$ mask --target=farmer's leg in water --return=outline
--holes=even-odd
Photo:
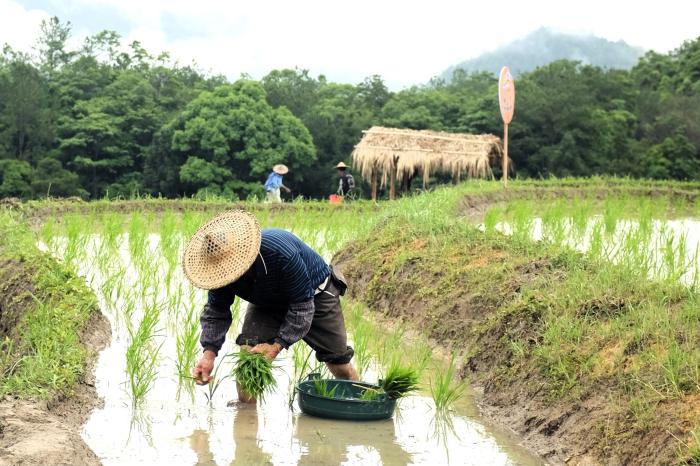
[[[350,380],[360,380],[351,360],[354,355],[354,349],[347,345],[347,336],[340,301],[341,288],[345,287],[344,279],[339,279],[334,272],[324,290],[315,296],[315,312],[311,327],[303,340],[316,351],[316,357],[320,362],[324,362],[335,378]]]
[[[339,379],[350,380],[359,380],[359,376],[355,368],[351,363],[343,364],[336,364],[326,363],[326,365],[335,378]]]

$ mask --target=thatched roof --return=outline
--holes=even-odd
[[[465,175],[471,177],[493,177],[489,163],[494,159],[502,157],[501,139],[491,134],[476,135],[420,130],[398,129],[375,126],[364,132],[364,136],[355,148],[352,155],[354,166],[360,170],[363,178],[370,179],[375,174],[381,175],[382,184],[386,184],[388,177],[395,168],[398,179],[405,175],[412,176],[418,172],[422,173],[425,186],[432,172],[440,171],[450,173],[455,179]]]

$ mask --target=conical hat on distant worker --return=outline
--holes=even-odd
[[[283,164],[278,164],[273,166],[272,171],[280,175],[284,175],[288,173],[289,170],[287,166]]]
[[[220,288],[237,280],[252,266],[260,250],[261,240],[261,229],[255,217],[249,213],[241,210],[233,210],[222,213],[199,228],[190,240],[186,247],[183,255],[182,264],[185,275],[195,287],[207,290]]]
[[[340,169],[347,169],[348,167],[345,163],[341,161],[335,167],[335,168]]]

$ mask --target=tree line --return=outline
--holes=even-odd
[[[501,134],[502,126],[498,109],[496,79],[492,74],[456,72],[450,82],[439,79],[396,92],[389,91],[380,76],[371,76],[356,85],[334,83],[301,69],[274,70],[257,82],[246,75],[235,81],[172,62],[167,53],[153,55],[135,41],[124,48],[119,34],[108,30],[86,38],[81,48],[69,49],[70,25],[54,18],[42,23],[36,46],[30,54],[17,51],[5,44],[0,57],[0,197],[112,197],[150,194],[167,196],[220,195],[242,199],[262,194],[262,184],[272,164],[284,163],[291,168],[285,180],[298,196],[323,197],[335,190],[334,164],[349,157],[363,130],[375,124],[402,128]],[[700,179],[700,37],[665,55],[648,51],[630,71],[604,69],[562,59],[517,77],[516,115],[511,127],[510,154],[519,177],[614,175],[661,179]]]

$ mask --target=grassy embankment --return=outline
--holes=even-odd
[[[358,240],[338,257],[354,285],[353,296],[393,319],[402,318],[437,341],[465,354],[463,374],[484,388],[484,401],[505,411],[522,410],[522,416],[512,415],[509,424],[537,444],[537,437],[548,438],[536,449],[558,461],[566,459],[629,463],[700,463],[700,311],[697,278],[684,254],[684,239],[652,229],[653,220],[699,213],[697,184],[653,184],[575,180],[560,182],[515,183],[505,196],[493,184],[465,185],[398,202],[387,221],[367,239]],[[485,233],[458,215],[475,200],[500,203],[480,209],[485,219]],[[543,242],[531,240],[532,218],[542,216]],[[513,235],[505,238],[495,227],[504,220],[511,223]],[[590,245],[584,253],[571,247],[585,241]],[[635,219],[633,227],[620,228],[623,219]],[[694,280],[695,286],[683,286],[679,278]],[[660,247],[660,253],[649,260],[649,250]],[[560,437],[560,447],[551,439]],[[653,196],[639,197],[646,191]]]
[[[76,384],[85,373],[88,356],[88,351],[81,342],[81,337],[91,319],[98,311],[95,297],[82,280],[74,275],[65,267],[37,248],[34,236],[15,215],[0,209],[0,395],[7,395],[54,400],[71,394]]]

